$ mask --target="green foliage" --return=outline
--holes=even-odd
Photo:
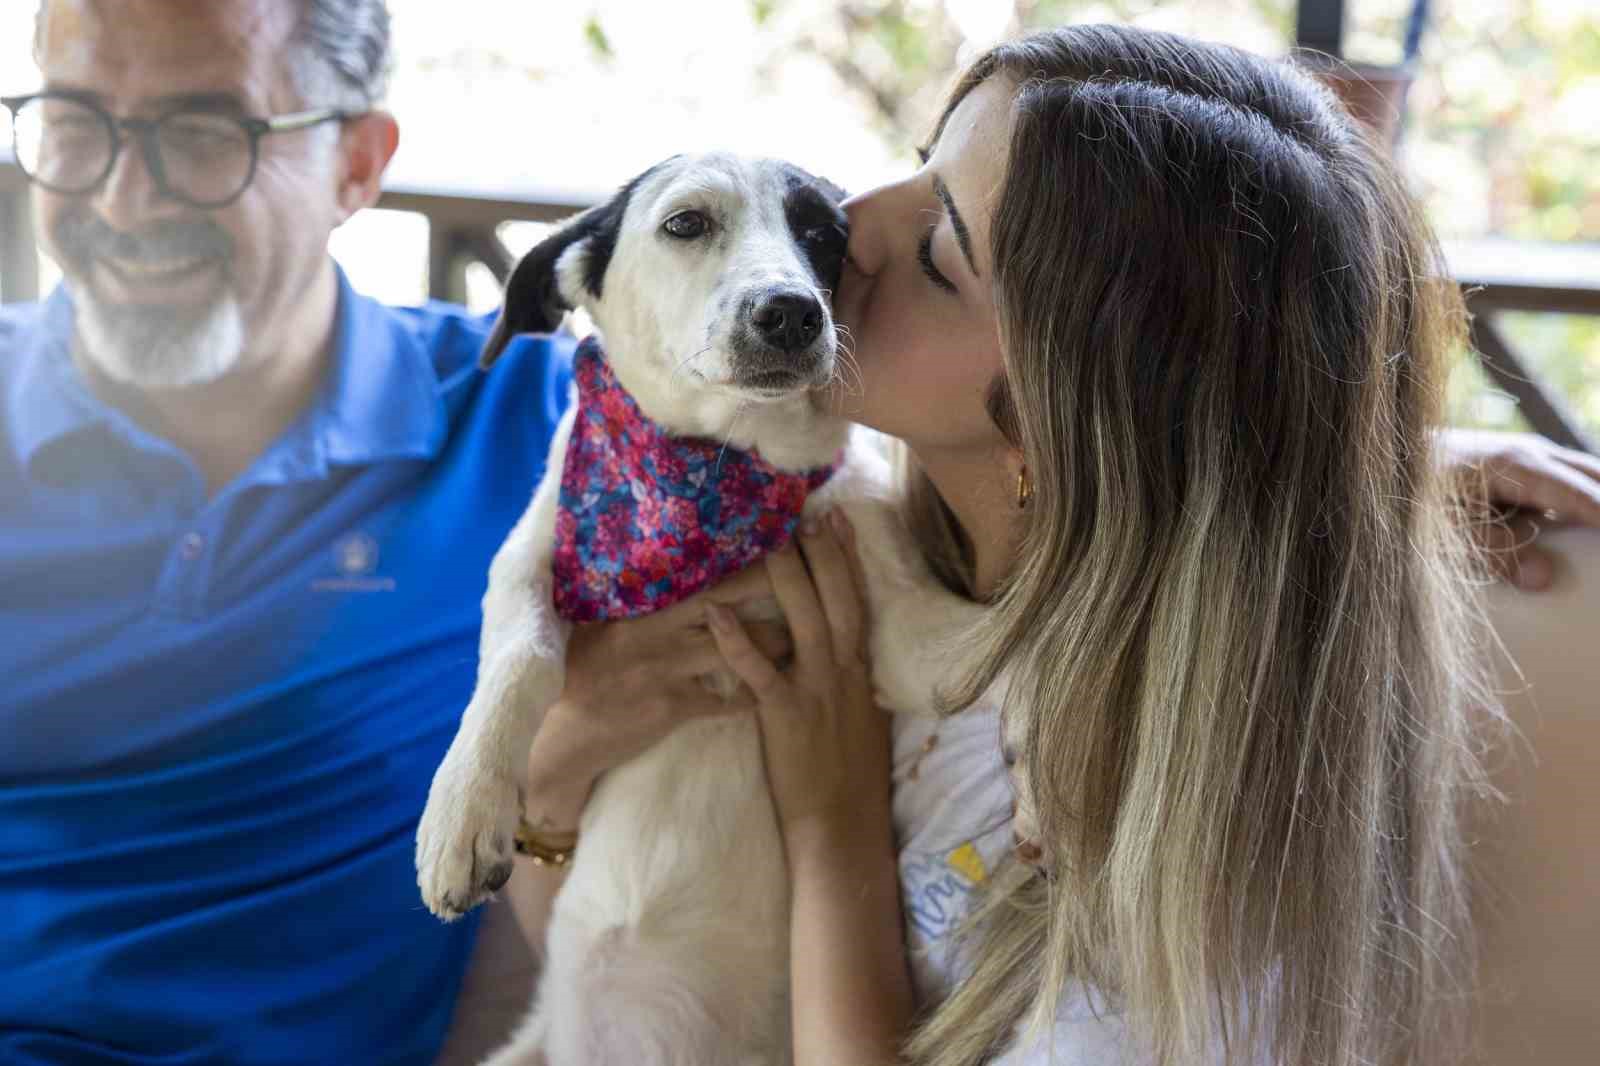
[[[584,37],[596,57],[601,60],[608,61],[614,58],[614,51],[602,25],[596,16],[591,15],[585,19],[583,26]]]

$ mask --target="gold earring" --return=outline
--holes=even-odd
[[[1034,493],[1034,489],[1025,465],[1018,470],[1016,493],[1018,509],[1025,509],[1032,500]]]

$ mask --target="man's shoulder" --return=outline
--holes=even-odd
[[[28,339],[39,327],[44,304],[31,302],[0,305],[0,366],[12,363]]]
[[[445,387],[477,375],[479,357],[493,330],[498,312],[480,313],[459,305],[438,301],[430,301],[419,306],[385,307],[386,311],[396,318],[430,356],[435,373]],[[570,372],[571,355],[577,340],[566,333],[520,335],[514,338],[495,367],[495,377],[522,379],[557,379],[562,389]]]
[[[401,323],[431,357],[441,380],[447,380],[473,364],[492,330],[494,316],[475,313],[463,306],[439,301],[429,301],[417,306],[385,306],[385,311]]]

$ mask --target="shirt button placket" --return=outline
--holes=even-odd
[[[204,554],[206,543],[204,536],[198,532],[190,531],[180,539],[178,550],[179,558],[186,562],[194,562]]]
[[[159,598],[169,611],[188,618],[197,618],[201,613],[209,567],[205,564],[210,542],[206,535],[199,530],[191,529],[178,536],[162,575]]]

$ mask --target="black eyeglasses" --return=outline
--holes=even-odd
[[[241,116],[213,110],[179,108],[153,119],[117,118],[91,99],[70,93],[47,92],[0,99],[0,104],[11,112],[16,162],[29,179],[56,194],[85,195],[94,192],[109,178],[129,137],[137,141],[150,174],[163,195],[198,208],[218,209],[238,200],[254,178],[263,136],[302,130],[329,122],[358,117],[360,113],[326,108],[266,118]]]

